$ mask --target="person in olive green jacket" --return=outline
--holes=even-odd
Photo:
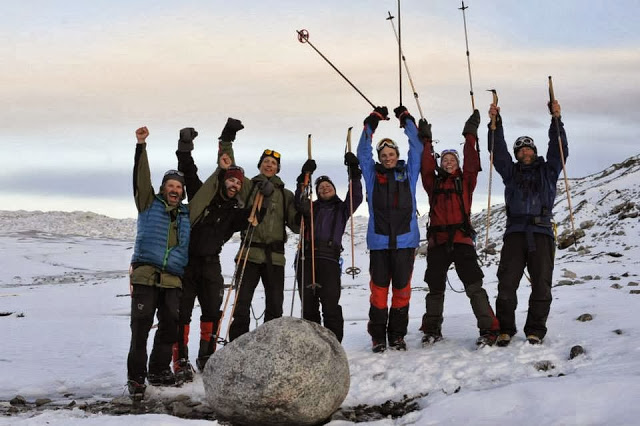
[[[170,170],[165,173],[159,193],[155,193],[152,185],[145,143],[150,131],[144,126],[136,130],[137,141],[133,176],[134,196],[138,214],[137,232],[134,251],[131,262],[130,284],[131,288],[131,342],[127,362],[129,391],[133,399],[140,400],[144,396],[147,373],[147,344],[148,336],[157,311],[158,325],[149,362],[148,377],[149,383],[155,386],[175,386],[176,380],[170,368],[173,344],[177,338],[179,305],[184,269],[187,264],[190,233],[189,209],[181,203],[184,198],[184,175],[176,170]]]
[[[280,170],[280,153],[267,148],[262,154],[258,163],[259,174],[250,179],[245,178],[240,195],[246,206],[252,205],[257,194],[266,182],[271,182],[274,188],[267,211],[259,224],[253,229],[247,262],[243,272],[238,272],[236,279],[242,278],[241,282],[237,282],[238,289],[233,316],[229,331],[230,341],[249,331],[250,321],[250,311],[253,295],[259,281],[262,280],[265,292],[265,322],[282,316],[284,296],[284,273],[285,261],[284,248],[287,237],[286,226],[294,233],[299,233],[299,217],[294,205],[294,193],[284,188],[284,184],[277,174]],[[228,153],[233,160],[232,142],[220,141],[220,151]],[[247,231],[243,231],[242,236],[245,239]],[[245,259],[236,259],[237,263]]]

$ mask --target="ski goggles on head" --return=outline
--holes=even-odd
[[[398,150],[398,145],[392,140],[388,138],[384,138],[378,142],[376,146],[376,149],[378,153],[383,149],[386,147],[388,147],[393,149]]]
[[[332,183],[331,179],[327,176],[325,175],[321,175],[315,180],[314,185],[317,186],[321,183],[323,182],[327,182]]]
[[[181,177],[184,177],[184,173],[178,170],[172,169],[165,172],[164,177],[170,176],[177,175]]]
[[[230,165],[226,170],[227,172],[232,171],[240,171],[244,176],[244,170],[242,167],[235,165]]]
[[[451,154],[457,156],[455,157],[459,157],[458,151],[454,149],[446,149],[442,151],[441,150],[440,156],[442,157],[447,154]]]
[[[281,155],[279,152],[269,149],[265,149],[263,153],[264,155],[268,156],[272,156],[277,159],[278,159],[282,156]]]
[[[533,149],[535,149],[535,145],[533,139],[530,137],[526,136],[522,136],[518,138],[517,138],[513,146],[514,150],[516,150],[523,147],[529,147]]]

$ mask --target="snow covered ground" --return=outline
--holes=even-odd
[[[343,405],[376,404],[426,393],[418,401],[421,409],[399,418],[367,423],[378,425],[457,425],[461,424],[576,425],[633,425],[640,416],[640,320],[636,311],[640,305],[640,232],[636,204],[640,185],[638,156],[629,163],[571,183],[576,226],[582,223],[586,234],[577,247],[557,252],[552,305],[546,340],[542,346],[527,345],[521,332],[509,347],[475,349],[477,330],[466,294],[447,291],[443,330],[445,341],[423,350],[418,329],[424,309],[425,284],[422,279],[426,265],[424,257],[417,257],[414,273],[407,352],[371,353],[366,327],[369,297],[364,218],[356,218],[356,264],[364,271],[354,279],[344,274],[342,303],[345,317],[344,345],[351,367],[351,389]],[[126,358],[129,342],[129,307],[127,269],[132,250],[135,221],[113,219],[91,213],[0,212],[0,315],[0,406],[7,406],[10,399],[20,394],[30,402],[38,398],[52,398],[51,406],[63,406],[74,400],[108,400],[125,394]],[[0,425],[23,425],[206,424],[165,415],[112,416],[88,414],[77,408],[0,417]],[[171,390],[149,388],[149,396],[180,392],[202,401],[205,393],[199,376],[193,383]],[[493,303],[497,292],[496,254],[485,263],[485,286]],[[223,269],[228,282],[233,271],[232,257],[239,246],[237,236],[223,251]],[[525,278],[519,291],[518,326],[524,326],[529,287]],[[499,243],[504,217],[497,206],[490,239]],[[284,314],[289,314],[294,272],[288,267]],[[556,218],[566,227],[566,199],[559,193]],[[568,360],[572,346],[581,345],[587,354]],[[458,291],[463,288],[454,271],[449,272],[450,285]],[[257,291],[254,306],[257,315],[262,312],[263,294]],[[594,317],[585,323],[576,319],[586,312]],[[544,372],[535,367],[545,363],[554,367]],[[351,265],[350,253],[345,250],[345,267]],[[484,223],[482,214],[474,217],[474,222]],[[197,351],[194,331],[191,352]],[[331,426],[352,424],[335,420]],[[295,238],[286,247],[291,255]],[[299,299],[293,313],[299,315]]]

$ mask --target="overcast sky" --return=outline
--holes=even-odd
[[[307,134],[313,134],[313,156],[320,165],[316,174],[332,175],[343,197],[347,174],[342,162],[347,127],[354,126],[353,150],[371,107],[309,46],[298,43],[295,29],[308,29],[311,42],[345,74],[374,104],[393,108],[399,104],[397,43],[386,12],[396,15],[396,0],[313,1],[162,1],[112,0],[68,1],[26,0],[4,4],[0,18],[1,96],[4,106],[0,121],[0,141],[4,155],[0,190],[5,210],[88,210],[116,217],[135,217],[131,180],[136,127],[149,126],[148,151],[156,189],[165,169],[176,167],[175,150],[180,127],[193,126],[199,131],[194,156],[204,178],[213,171],[217,138],[228,116],[241,119],[245,125],[236,140],[237,161],[251,176],[257,173],[256,164],[262,150],[269,147],[282,153],[282,178],[291,189],[306,155]],[[466,14],[475,103],[483,116],[480,135],[484,167],[474,198],[474,212],[487,207],[488,171],[486,124],[491,87],[498,90],[507,143],[526,133],[545,148],[549,123],[547,77],[552,74],[556,96],[561,104],[570,148],[567,170],[570,178],[588,175],[639,153],[640,101],[640,1],[550,1],[468,0]],[[462,128],[471,111],[463,22],[459,1],[402,0],[402,46],[426,117],[432,123],[437,149],[460,148]],[[395,119],[380,125],[374,139],[387,136],[397,140],[406,159],[407,142]],[[407,79],[403,74],[403,102],[417,119],[419,114]],[[498,177],[493,182],[492,202],[501,202],[503,187]],[[419,188],[418,199],[421,214],[427,211],[427,195]]]

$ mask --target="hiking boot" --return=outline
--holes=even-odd
[[[142,383],[131,379],[127,381],[127,386],[131,399],[135,401],[140,401],[143,399],[146,388],[146,386],[144,383],[144,379],[141,380]]]
[[[476,345],[479,347],[489,346],[493,346],[496,342],[498,335],[494,333],[483,333],[478,337],[476,341]]]
[[[527,335],[527,337],[526,337],[529,344],[533,345],[537,345],[542,344],[543,340],[543,339],[535,335]]]
[[[431,346],[432,345],[439,341],[443,340],[443,336],[441,334],[429,333],[425,333],[422,338],[422,343],[423,347]]]
[[[390,349],[401,351],[406,351],[407,347],[403,337],[401,336],[396,338],[395,337],[392,341],[390,338],[390,341],[389,345]]]
[[[372,351],[375,353],[381,353],[387,350],[387,346],[385,341],[378,341],[374,340],[372,343]]]
[[[194,375],[194,370],[188,359],[182,358],[173,362],[173,366],[175,378],[178,383],[182,383],[189,382],[193,381]]]
[[[159,373],[149,373],[148,377],[148,381],[150,385],[157,386],[176,386],[176,377],[170,369],[167,369]]]
[[[511,341],[511,335],[510,335],[506,333],[502,333],[500,334],[499,334],[496,340],[495,344],[500,347],[505,347],[509,345]]]

